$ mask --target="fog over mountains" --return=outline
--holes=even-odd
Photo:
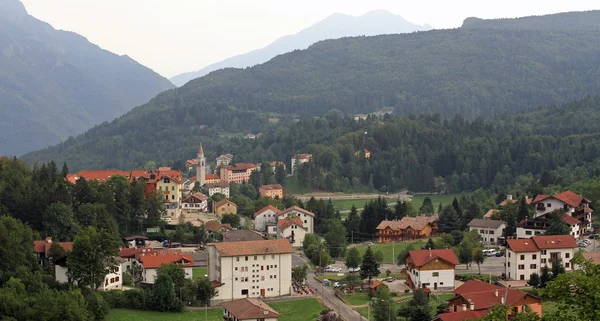
[[[407,21],[400,16],[384,10],[376,10],[357,17],[344,14],[334,14],[319,22],[295,34],[282,37],[266,47],[232,57],[205,67],[197,71],[181,74],[170,78],[171,82],[177,86],[181,86],[191,80],[205,75],[216,70],[229,67],[242,68],[248,67],[263,63],[278,55],[300,49],[305,49],[312,44],[322,40],[364,35],[369,36],[385,34],[407,33],[433,29],[428,25],[420,26]]]

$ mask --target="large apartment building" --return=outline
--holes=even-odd
[[[260,165],[255,164],[239,163],[240,164],[222,166],[220,169],[220,173],[221,181],[226,183],[235,182],[239,184],[247,183],[249,179],[252,172],[256,170],[260,170]]]
[[[216,303],[243,298],[275,297],[291,295],[292,291],[292,254],[294,250],[287,239],[277,240],[247,241],[241,242],[208,243],[208,277],[217,288],[218,294],[212,299],[212,303]]]
[[[570,261],[574,256],[578,248],[573,235],[554,235],[552,236],[534,236],[529,239],[508,239],[507,242],[505,261],[506,276],[510,279],[515,280],[529,280],[531,274],[536,273],[540,275],[544,266],[552,267],[559,258],[566,269],[572,271],[573,267]]]

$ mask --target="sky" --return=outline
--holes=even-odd
[[[481,18],[500,18],[547,14],[561,12],[600,9],[600,0],[572,0],[568,1],[546,0],[506,0],[502,1],[456,0],[405,1],[397,0],[306,0],[300,1],[282,0],[33,0],[21,0],[30,14],[39,19],[48,22],[55,28],[76,32],[102,48],[118,54],[126,54],[146,66],[168,78],[184,72],[193,71],[226,58],[266,46],[280,37],[297,32],[337,12],[357,16],[373,10],[384,9],[401,16],[411,22],[421,25],[426,23],[438,29],[459,27],[465,18],[474,16]]]

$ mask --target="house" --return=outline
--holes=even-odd
[[[438,215],[436,214],[430,216],[404,217],[400,220],[383,220],[376,228],[378,232],[376,235],[379,239],[379,243],[387,243],[389,242],[410,240],[423,238],[427,238],[436,233],[437,229],[437,223]]]
[[[194,169],[198,166],[198,160],[196,159],[186,160],[186,167],[188,171],[192,171]]]
[[[440,314],[435,320],[446,321],[473,320],[478,319],[486,315],[493,306],[499,304],[511,307],[509,314],[514,314],[522,312],[527,309],[536,313],[542,318],[542,306],[540,298],[525,292],[491,284],[478,280],[469,280],[453,291],[455,296],[448,300],[450,312]],[[509,315],[506,319],[511,319]]]
[[[379,280],[374,280],[370,285],[367,283],[369,287],[369,290],[370,294],[374,296],[381,287],[386,287],[387,289],[387,285],[383,283],[383,282]]]
[[[143,268],[142,273],[142,282],[148,284],[154,284],[158,270],[162,265],[171,264],[180,264],[185,272],[185,277],[188,279],[192,279],[193,260],[191,255],[184,255],[180,253],[173,253],[169,251],[161,254],[153,253],[140,256],[141,263]]]
[[[304,163],[308,162],[312,160],[312,154],[297,154],[291,158],[291,174],[294,174],[294,169],[298,166]]]
[[[535,217],[537,217],[551,212],[558,209],[562,210],[566,214],[580,221],[579,224],[579,233],[574,237],[579,237],[583,235],[588,231],[592,230],[592,214],[593,210],[590,207],[591,202],[590,201],[575,193],[569,190],[553,195],[537,195],[533,202],[536,210]]]
[[[294,251],[288,240],[263,240],[258,241],[211,243],[207,245],[209,254],[208,265],[208,277],[217,288],[217,295],[212,299],[212,303],[227,301],[243,298],[276,297],[292,295],[292,255]]]
[[[255,139],[256,137],[256,135],[249,133],[251,134],[247,134],[245,137],[245,139]]]
[[[406,276],[407,284],[412,288],[431,288],[435,290],[441,289],[454,290],[455,266],[459,264],[457,257],[452,249],[429,249],[427,250],[411,250],[404,256],[406,267],[403,272]]]
[[[183,206],[183,211],[187,213],[192,213],[207,212],[207,203],[208,197],[203,194],[198,192],[188,196],[184,199],[182,204]]]
[[[485,219],[473,219],[468,223],[469,231],[475,230],[481,235],[482,239],[486,244],[497,245],[503,244],[505,231],[506,227],[506,222],[497,220]]]
[[[117,290],[122,290],[122,273],[121,264],[119,264],[123,261],[119,258],[117,258],[117,263],[119,263],[114,270],[106,271],[108,272],[98,290],[102,291]],[[67,261],[68,255],[66,255],[55,261],[55,280],[59,283],[71,283],[75,284],[78,283],[70,279],[68,271]]]
[[[257,231],[266,232],[267,230],[267,226],[276,226],[277,222],[277,216],[281,211],[272,205],[269,205],[257,211],[254,215],[254,226]]]
[[[255,321],[259,320],[264,321],[277,321],[280,315],[280,314],[265,303],[256,299],[245,298],[222,303],[223,311],[223,321]]]
[[[260,165],[255,164],[243,163],[238,163],[240,164],[222,166],[220,169],[220,177],[222,181],[227,183],[234,182],[239,183],[237,184],[248,183],[251,173],[256,170],[260,170]]]
[[[233,159],[233,155],[231,154],[224,154],[226,155],[221,155],[216,158],[216,165],[217,167],[221,166],[225,166],[230,164],[231,163]]]
[[[499,204],[500,207],[504,207],[509,203],[515,204],[519,201],[517,199],[513,199],[513,196],[509,194],[506,199]],[[530,205],[533,201],[532,199],[527,196],[525,196],[525,200],[527,205]]]
[[[182,191],[184,195],[186,195],[194,189],[196,181],[197,181],[196,176],[193,176],[186,180],[185,180],[183,184],[182,185]]]
[[[221,224],[216,221],[212,220],[213,221],[208,221],[204,223],[204,227],[207,232],[208,235],[212,238],[214,238],[216,232],[224,234],[224,232],[228,231],[232,231],[233,229],[231,225],[227,223],[228,224]]]
[[[216,174],[211,174],[207,173],[205,177],[206,182],[207,184],[212,183],[219,183],[221,180],[220,176]]]
[[[314,233],[314,220],[315,214],[311,212],[296,206],[291,207],[286,209],[278,213],[277,216],[278,219],[285,218],[290,218],[297,217],[302,220],[302,224],[304,228],[307,233]]]
[[[262,185],[259,189],[259,193],[260,197],[269,197],[275,199],[282,199],[283,197],[283,186],[279,184],[271,184],[269,185]]]
[[[501,211],[497,209],[491,209],[489,210],[485,213],[485,214],[483,218],[486,219],[491,219],[493,215]]]
[[[113,176],[118,175],[127,178],[129,177],[130,173],[125,171],[117,170],[83,170],[79,172],[72,174],[67,174],[66,179],[69,183],[74,184],[81,178],[85,178],[88,181],[96,180],[100,183],[104,183]]]
[[[221,181],[217,182],[219,183],[207,183],[205,186],[208,191],[209,197],[213,196],[215,194],[222,194],[226,196],[224,197],[228,197],[230,196],[230,192],[229,184]]]
[[[516,230],[517,238],[530,238],[535,235],[542,235],[544,234],[549,223],[549,217],[551,213],[548,213],[532,218],[527,217],[519,223],[519,225]],[[570,234],[575,237],[579,237],[583,234],[581,228],[580,221],[576,218],[571,216],[566,213],[562,215],[562,220],[569,226],[570,230]]]
[[[130,183],[141,180],[145,181],[146,187],[146,194],[155,192],[158,193],[159,197],[163,198],[166,211],[166,216],[170,218],[178,219],[181,213],[181,207],[183,188],[182,172],[178,170],[173,170],[169,167],[161,167],[157,170],[132,170],[129,179]]]
[[[541,274],[543,267],[547,265],[551,267],[557,259],[561,259],[565,269],[573,269],[572,265],[570,261],[574,256],[578,249],[575,239],[572,235],[555,235],[551,236],[534,236],[529,239],[507,239],[506,253],[505,258],[505,273],[508,278],[514,280],[529,280],[530,275],[533,273]]]
[[[40,265],[44,265],[50,253],[50,249],[52,244],[56,244],[60,246],[66,253],[72,251],[73,246],[73,242],[53,242],[51,236],[47,236],[44,240],[39,240],[33,241],[33,245],[37,260]]]
[[[213,212],[217,214],[218,216],[222,216],[226,214],[237,214],[237,205],[234,203],[226,199],[224,199],[214,204]]]
[[[355,114],[354,116],[354,120],[356,121],[361,120],[359,119],[366,120],[368,118],[368,114]]]
[[[132,248],[145,247],[148,240],[149,239],[145,236],[138,235],[135,235],[131,236],[125,236],[121,238],[127,247]]]
[[[223,234],[223,242],[237,242],[248,241],[265,240],[264,236],[260,233],[255,231],[249,230],[233,230],[231,231],[226,231]]]
[[[277,231],[278,239],[287,239],[293,247],[297,248],[302,246],[303,241],[306,234],[307,233],[303,226],[302,219],[298,217],[291,217],[287,218],[283,218],[278,220],[278,227]]]
[[[276,172],[278,166],[283,166],[284,170],[286,170],[286,164],[284,162],[278,161],[272,161],[274,162],[270,162],[269,165],[274,173]]]
[[[370,159],[371,153],[370,151],[366,149],[363,149],[356,152],[354,153],[355,157],[360,157],[362,152],[362,154],[366,159]]]

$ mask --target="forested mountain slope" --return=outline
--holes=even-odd
[[[338,109],[347,114],[362,113],[390,107],[398,114],[438,113],[444,118],[459,114],[466,119],[528,109],[540,105],[561,103],[600,92],[600,32],[588,32],[484,30],[455,29],[451,30],[421,32],[413,34],[347,38],[320,42],[304,50],[281,55],[264,64],[245,69],[224,69],[192,81],[182,87],[161,94],[147,104],[139,107],[112,122],[104,124],[54,147],[26,155],[24,159],[30,162],[51,160],[68,161],[70,168],[132,168],[152,158],[162,163],[173,162],[191,157],[199,141],[215,143],[217,132],[263,132],[270,126],[268,113],[283,118],[291,114],[302,116],[320,116],[332,109]],[[207,125],[210,130],[201,130],[199,125]]]
[[[123,114],[135,106],[146,102],[160,92],[173,87],[168,80],[126,56],[119,56],[102,49],[75,33],[56,30],[49,25],[30,16],[18,0],[3,0],[0,4],[0,115],[0,154],[17,155],[55,144],[72,135],[76,135],[97,124]]]
[[[543,30],[560,30],[581,31],[600,30],[600,10],[591,10],[593,11],[559,13],[555,14],[505,19],[482,19],[473,17],[465,19],[462,28],[476,28],[499,29]]]
[[[386,34],[405,33],[433,29],[429,26],[420,26],[409,22],[399,16],[383,10],[376,10],[357,17],[342,14],[334,14],[315,24],[292,35],[288,35],[278,39],[266,47],[232,57],[205,67],[199,70],[178,75],[169,80],[177,86],[181,86],[193,79],[201,77],[213,71],[224,68],[245,68],[266,62],[276,56],[299,49],[305,49],[312,44],[322,40],[361,35],[368,36]]]

